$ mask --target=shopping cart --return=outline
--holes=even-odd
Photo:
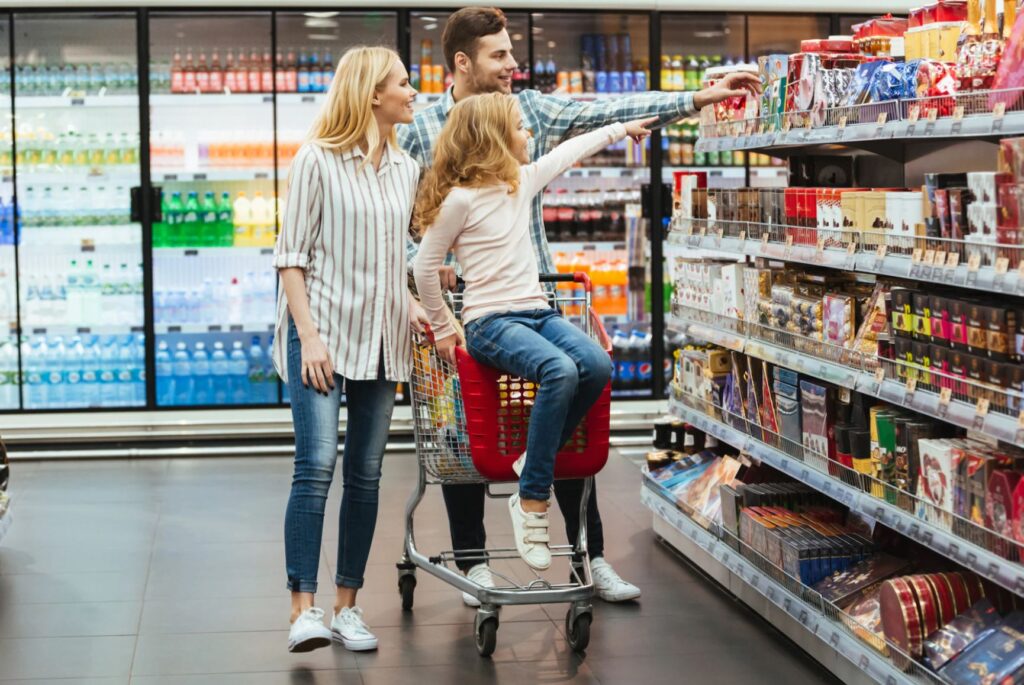
[[[569,583],[555,583],[543,578],[522,561],[516,549],[459,550],[459,560],[477,562],[507,560],[527,570],[526,583],[492,566],[496,587],[490,590],[470,580],[456,568],[454,550],[428,557],[416,549],[413,517],[428,485],[485,483],[490,497],[508,497],[491,491],[490,484],[517,480],[511,464],[525,451],[529,417],[537,385],[477,363],[464,349],[457,348],[455,366],[439,357],[428,339],[414,344],[414,367],[410,386],[419,477],[406,508],[405,553],[398,565],[398,586],[404,610],[412,610],[417,567],[479,600],[480,604],[475,621],[476,645],[481,656],[490,656],[495,649],[500,606],[552,603],[570,603],[566,618],[566,639],[574,651],[585,651],[590,639],[593,587],[587,551],[586,523],[587,504],[593,485],[593,477],[607,462],[609,446],[610,384],[556,458],[555,478],[585,479],[580,508],[580,530],[575,544],[551,546],[553,560],[567,559],[569,566]],[[591,284],[586,274],[543,274],[540,281],[558,284],[550,296],[552,305],[576,322],[607,351],[611,352],[611,341],[591,306]],[[456,318],[461,313],[461,293],[449,293],[449,303]]]

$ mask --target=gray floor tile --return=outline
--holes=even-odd
[[[122,572],[0,575],[0,605],[24,604],[98,602],[112,602],[142,600],[147,580],[145,570],[133,573]]]
[[[81,603],[67,604],[13,604],[0,606],[0,639],[7,638],[122,636],[137,634],[142,607],[142,601],[129,602]]]
[[[132,676],[132,685],[361,685],[363,680],[359,671],[355,669],[343,670],[313,670],[305,668],[296,668],[291,670],[259,673],[250,673],[153,676]]]
[[[9,680],[0,678],[0,683],[7,685],[129,685],[131,679],[127,676],[122,677],[100,678],[68,678],[52,679],[48,678],[42,679],[20,680]]]
[[[436,666],[421,666],[414,669],[404,668],[364,668],[361,672],[365,685],[422,685],[438,683],[506,683],[521,685],[526,683],[595,684],[600,682],[586,663],[565,664],[557,661],[499,662],[478,658],[465,663]]]
[[[123,677],[129,674],[136,636],[117,636],[111,637],[37,638],[31,639],[0,639],[0,662],[5,677],[11,679],[82,679],[98,677]]]
[[[343,670],[357,668],[355,656],[337,645],[304,654],[292,654],[287,651],[287,630],[266,632],[242,632],[168,635],[162,634],[140,634],[132,670],[132,676],[198,675],[261,672],[290,672],[296,670]]]

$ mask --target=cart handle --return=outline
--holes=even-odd
[[[591,292],[592,288],[591,281],[587,273],[581,272],[576,272],[572,273],[540,273],[539,278],[540,282],[556,283],[561,282],[574,282],[582,284],[586,292]]]

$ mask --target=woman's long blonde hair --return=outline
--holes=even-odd
[[[372,101],[375,94],[383,85],[395,64],[400,61],[399,55],[391,48],[375,46],[370,47],[363,46],[350,48],[340,60],[325,101],[310,130],[307,140],[324,148],[346,152],[366,140],[368,154],[383,143],[373,110]],[[393,129],[386,141],[392,145],[397,145],[396,133]]]
[[[519,117],[518,102],[513,96],[497,93],[472,96],[460,101],[451,109],[444,127],[435,144],[433,162],[420,187],[415,211],[414,224],[422,233],[433,224],[446,197],[454,186],[481,187],[493,185],[508,185],[510,195],[518,191],[520,163],[512,149],[513,137]]]

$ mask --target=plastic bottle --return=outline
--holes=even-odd
[[[210,358],[204,342],[196,342],[192,358],[192,374],[194,387],[193,392],[193,404],[200,405],[207,405],[212,404],[213,396],[213,380],[211,374]]]
[[[101,363],[98,376],[99,383],[100,405],[109,407],[118,405],[118,351],[115,337],[110,337],[101,343],[100,356]]]
[[[331,51],[328,47],[324,53],[323,63],[321,69],[321,89],[324,93],[329,89],[333,80],[335,68]]]
[[[22,344],[22,353],[24,373],[24,395],[26,408],[33,409],[46,408],[48,398],[42,378],[45,351],[43,338],[36,337]]]
[[[252,219],[251,204],[244,192],[239,192],[234,202],[233,207],[234,236],[233,245],[237,247],[247,246],[251,245],[252,226]]]
[[[96,336],[88,335],[83,341],[82,375],[80,391],[84,406],[93,406],[100,404],[100,380],[101,354]]]
[[[229,377],[229,361],[222,342],[217,340],[214,344],[214,350],[211,356],[211,372],[213,384],[213,403],[218,405],[226,404],[230,396]]]
[[[18,407],[18,387],[17,350],[14,343],[8,340],[2,340],[0,344],[0,408],[9,409]]]
[[[220,247],[228,247],[232,246],[234,238],[234,234],[233,211],[231,201],[231,196],[229,192],[223,191],[219,201],[216,205],[217,217],[217,240],[216,245]]]
[[[610,265],[610,277],[608,303],[609,305],[608,315],[625,315],[627,312],[628,296],[628,275],[625,262],[622,260],[615,260]]]
[[[213,247],[218,245],[220,239],[219,232],[219,225],[218,212],[215,199],[215,195],[213,191],[207,191],[204,196],[200,204],[199,212],[200,216],[200,224],[198,230],[198,244],[207,247]]]
[[[256,191],[250,207],[251,217],[251,225],[249,237],[249,245],[254,246],[264,246],[266,241],[265,237],[273,223],[271,212],[271,206],[263,196],[262,192]],[[272,236],[272,229],[269,231]]]
[[[593,290],[592,293],[592,306],[599,315],[604,315],[608,313],[608,300],[611,274],[610,273],[610,266],[606,260],[598,260],[592,265],[590,273]]]
[[[591,270],[591,263],[590,259],[586,253],[582,251],[578,251],[574,253],[570,266],[570,272],[575,273],[580,272],[586,274],[589,278]],[[582,303],[585,297],[585,287],[583,283],[574,283],[572,292],[573,296],[577,303],[572,304],[572,315],[582,315],[584,312]]]
[[[260,343],[260,336],[253,336],[248,355],[248,382],[251,395],[250,401],[256,403],[269,403],[274,401],[270,395],[270,384],[265,375],[266,358]],[[2,348],[0,348],[0,355],[2,355]]]
[[[242,289],[237,278],[232,278],[227,289],[227,309],[226,313],[228,322],[234,324],[243,323],[244,319],[243,304],[243,296]]]
[[[197,191],[190,191],[185,205],[180,228],[180,234],[182,238],[181,246],[186,247],[194,247],[199,244],[198,235],[201,229],[200,208]]]
[[[171,195],[164,213],[165,232],[162,247],[173,247],[182,245],[182,225],[184,210],[184,206],[180,192],[176,191]]]
[[[172,360],[173,384],[173,404],[183,406],[191,404],[193,396],[193,390],[192,386],[193,380],[191,359],[185,342],[180,342],[176,345]]]
[[[297,92],[302,93],[310,92],[312,87],[312,80],[308,64],[308,58],[304,50],[299,52],[297,70]]]
[[[99,273],[92,260],[87,260],[85,266],[81,272],[82,309],[79,315],[83,325],[93,325],[103,319],[103,312],[101,290]]]
[[[636,371],[635,384],[637,389],[647,389],[651,387],[653,376],[653,369],[651,359],[651,337],[646,332],[634,329],[631,336],[630,340],[634,355],[636,366]]]
[[[310,92],[323,92],[323,83],[322,74],[319,62],[319,56],[316,50],[312,50],[309,55],[308,61],[309,81],[309,88]]]
[[[168,344],[164,341],[160,341],[157,347],[156,356],[156,384],[157,404],[166,406],[174,404],[174,369]]]
[[[146,342],[145,335],[140,333],[134,336],[133,353],[133,404],[138,407],[146,404],[146,385],[147,379],[146,368]]]
[[[252,395],[252,388],[249,382],[249,362],[241,341],[237,340],[233,342],[229,358],[229,373],[231,389],[231,401],[236,404],[245,404],[254,401]]]
[[[629,338],[621,329],[615,328],[612,336],[613,362],[614,366],[612,383],[614,389],[624,389],[632,386],[634,378],[634,372],[629,368],[628,359],[630,355],[630,343]]]
[[[128,334],[122,338],[118,347],[116,374],[117,399],[119,406],[131,406],[134,401],[135,390],[134,383],[135,370],[134,347],[134,336]]]

